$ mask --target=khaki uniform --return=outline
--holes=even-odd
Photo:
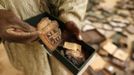
[[[69,70],[52,56],[48,57],[48,56],[45,51],[45,48],[41,46],[38,42],[30,43],[32,44],[27,44],[13,43],[5,41],[4,44],[10,60],[14,67],[19,70],[23,71],[25,74],[26,75],[70,75],[71,73]],[[23,20],[30,18],[30,17],[35,16],[44,12],[50,12],[51,14],[51,11],[56,10],[58,14],[59,15],[55,15],[58,17],[64,22],[70,21],[74,21],[81,30],[81,20],[82,22],[85,16],[86,9],[88,1],[89,0],[46,0],[48,1],[42,0],[0,0],[0,9],[9,9],[13,10],[16,15]],[[49,10],[48,3],[49,3],[54,6],[55,6],[55,8]]]

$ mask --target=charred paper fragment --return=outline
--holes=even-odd
[[[42,41],[46,46],[46,47],[52,51],[54,51],[60,43],[61,41],[61,31],[60,31],[58,22],[55,20],[51,20],[47,17],[43,18],[38,24],[37,27],[38,31],[41,31],[43,33],[39,35],[39,36]]]
[[[85,56],[83,52],[82,53],[82,49],[81,45],[77,44],[78,43],[69,42],[65,42],[63,48],[64,48],[66,49],[65,54],[66,54],[68,59],[72,61],[74,64],[78,65],[85,61]]]

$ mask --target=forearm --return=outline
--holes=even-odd
[[[65,0],[62,5],[59,6],[59,11],[60,15],[59,13],[59,18],[64,22],[72,21],[76,24],[79,29],[83,28],[82,27],[81,24],[80,24],[83,19],[84,19],[86,12],[88,0]]]
[[[54,10],[56,11],[56,14],[58,10],[58,15],[60,19],[61,20],[66,23],[66,22],[71,21],[72,21],[76,24],[79,29],[81,29],[81,25],[80,22],[84,19],[86,12],[88,1],[89,0],[48,0],[51,5],[50,8],[50,10]],[[51,12],[54,13],[53,11]],[[51,8],[52,7],[54,8]]]

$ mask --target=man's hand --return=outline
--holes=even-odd
[[[82,40],[82,38],[80,34],[80,30],[79,30],[74,22],[70,21],[65,24],[68,31],[77,37],[77,39]]]
[[[0,9],[0,38],[3,38],[1,39],[6,40],[12,42],[26,43],[31,42],[37,39],[38,35],[39,31],[38,33],[35,28],[26,23],[22,21],[17,17],[16,16],[11,10],[4,10]]]

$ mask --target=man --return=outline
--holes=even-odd
[[[38,41],[36,41],[40,32],[36,31],[36,28],[35,28],[24,22],[21,20],[24,20],[42,13],[45,12],[49,12],[49,13],[58,17],[64,22],[66,23],[66,25],[70,31],[74,32],[75,35],[79,34],[79,30],[77,29],[81,29],[81,22],[84,18],[88,1],[89,0],[0,0],[0,36],[2,39],[10,60],[14,67],[19,70],[23,71],[25,74],[26,75],[70,75],[71,73],[58,61],[52,56],[48,57],[45,51],[45,48],[40,45]],[[74,29],[75,27],[75,30],[70,28],[72,25]]]

